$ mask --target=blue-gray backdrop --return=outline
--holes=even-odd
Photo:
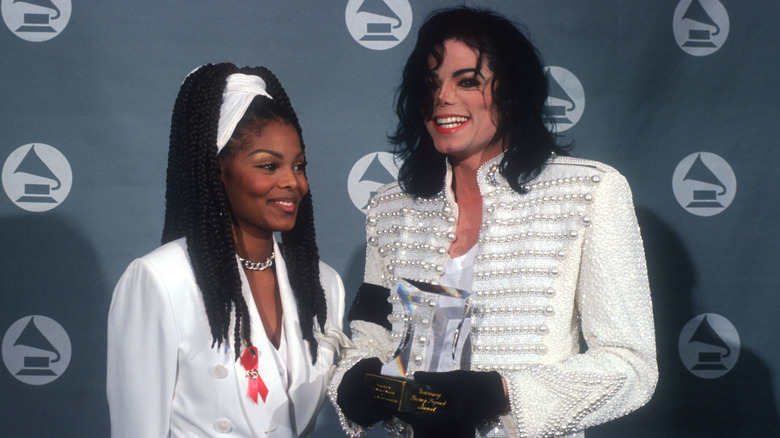
[[[165,174],[170,115],[179,85],[186,74],[201,63],[227,61],[240,65],[265,65],[275,72],[288,91],[304,128],[321,257],[343,275],[349,303],[363,276],[364,206],[371,192],[396,176],[386,137],[394,125],[393,100],[403,64],[422,20],[433,9],[462,4],[494,8],[522,25],[543,53],[551,85],[549,104],[563,141],[575,141],[575,155],[603,161],[618,168],[630,181],[646,247],[656,320],[660,379],[654,400],[635,414],[589,431],[589,437],[648,436],[767,436],[777,433],[780,355],[774,335],[779,327],[778,184],[771,176],[780,163],[780,122],[777,48],[780,43],[780,2],[723,0],[560,0],[466,1],[440,0],[173,0],[145,1],[1,0],[0,140],[3,190],[0,199],[0,326],[3,363],[0,372],[0,435],[18,437],[67,437],[108,436],[110,427],[105,393],[106,318],[113,286],[128,263],[158,246],[163,220]],[[328,405],[320,417],[317,436],[340,436],[333,410]]]

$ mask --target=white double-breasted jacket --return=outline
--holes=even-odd
[[[482,222],[473,269],[472,302],[472,371],[497,371],[507,380],[511,411],[478,434],[490,436],[534,437],[566,436],[581,437],[583,429],[621,416],[647,403],[654,390],[657,378],[653,317],[643,248],[628,182],[614,169],[601,163],[566,157],[552,157],[522,195],[512,190],[498,171],[501,155],[481,166],[477,176],[483,200]],[[346,351],[329,390],[332,401],[343,373],[361,358],[375,356],[386,362],[399,344],[405,316],[394,289],[401,278],[437,283],[442,274],[459,215],[451,189],[451,170],[448,166],[444,191],[432,199],[419,199],[402,192],[396,182],[381,189],[370,203],[367,218],[367,248],[365,281],[390,288],[392,332],[367,321],[352,321],[352,339],[356,348]],[[353,437],[364,431],[339,413],[344,430]],[[404,434],[402,425],[396,420],[384,425],[394,434]],[[407,375],[411,376],[417,367],[411,363]]]
[[[116,286],[109,314],[107,385],[112,437],[292,437],[312,435],[317,414],[324,401],[327,384],[333,370],[336,354],[343,337],[342,328],[344,291],[340,276],[331,268],[320,261],[320,274],[327,301],[327,320],[324,335],[315,330],[318,346],[318,360],[313,366],[308,343],[302,337],[297,308],[280,250],[274,241],[276,273],[282,301],[284,333],[290,360],[286,363],[289,389],[285,388],[272,352],[244,273],[240,268],[243,292],[250,314],[252,341],[259,351],[259,373],[269,390],[266,401],[259,398],[256,405],[247,395],[248,379],[240,361],[235,360],[232,341],[212,348],[212,337],[201,293],[196,283],[187,252],[185,240],[179,239],[163,246],[130,264]]]

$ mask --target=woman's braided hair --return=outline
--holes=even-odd
[[[274,98],[256,97],[235,132],[240,134],[246,119],[281,120],[294,126],[301,138],[301,147],[305,149],[297,116],[285,91],[276,77],[267,68],[237,68],[233,63],[206,64],[189,75],[182,85],[175,103],[172,117],[168,163],[165,222],[161,240],[164,244],[182,237],[186,238],[188,253],[198,286],[201,290],[212,335],[212,347],[228,341],[232,314],[235,321],[233,340],[236,357],[240,354],[242,341],[251,346],[248,306],[242,296],[242,285],[235,256],[236,251],[231,222],[231,210],[222,181],[216,142],[222,96],[228,75],[238,73],[260,76],[266,82],[267,92]],[[295,225],[291,230],[282,233],[281,247],[291,286],[296,299],[303,338],[308,342],[314,363],[317,359],[317,342],[314,337],[314,321],[315,317],[320,331],[324,330],[326,315],[325,295],[320,281],[319,258],[314,226],[312,197],[309,191],[300,202]],[[222,152],[227,152],[236,141],[234,136]]]

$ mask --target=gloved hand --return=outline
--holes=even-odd
[[[386,405],[375,399],[371,395],[370,389],[365,382],[366,373],[380,374],[382,363],[378,358],[373,357],[361,360],[344,373],[342,380],[337,390],[337,404],[348,419],[364,427],[368,427],[379,421],[388,420],[393,417],[394,411]]]
[[[426,384],[443,393],[447,401],[447,407],[439,412],[433,413],[399,413],[395,416],[411,425],[415,432],[415,437],[436,437],[440,436],[457,437],[473,437],[476,426],[481,422],[504,413],[508,404],[501,375],[496,372],[482,372],[459,370],[448,372],[416,372],[413,379],[419,383]]]

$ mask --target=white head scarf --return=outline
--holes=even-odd
[[[258,76],[236,73],[228,76],[223,94],[223,100],[220,111],[220,116],[218,124],[217,145],[218,153],[224,148],[233,133],[237,124],[244,115],[248,107],[255,96],[260,95],[273,99],[270,94],[266,91],[266,85],[263,79]]]

